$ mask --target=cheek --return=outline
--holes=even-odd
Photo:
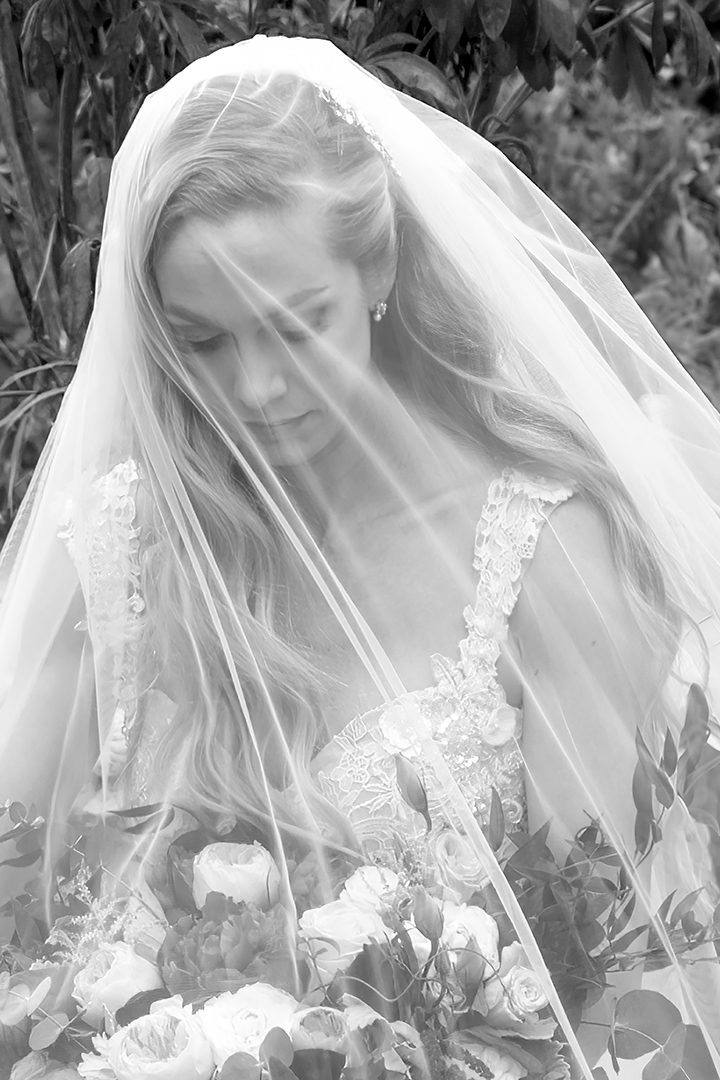
[[[371,356],[371,336],[369,319],[366,310],[362,309],[343,324],[341,339],[338,350],[343,359],[342,367],[346,382],[351,383],[356,381],[369,367]]]

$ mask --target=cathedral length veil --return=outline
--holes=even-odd
[[[310,318],[286,309],[263,278],[229,257],[210,207],[205,207],[205,258],[251,315],[278,310],[286,328],[265,331],[348,434],[361,475],[377,490],[378,514],[397,514],[396,536],[418,535],[435,571],[464,592],[473,556],[443,530],[442,499],[472,488],[473,463],[526,478],[527,499],[552,489],[594,508],[606,525],[625,614],[622,633],[607,616],[591,569],[570,544],[536,580],[531,606],[543,623],[546,655],[560,655],[573,693],[543,683],[511,640],[502,651],[532,705],[533,745],[545,748],[527,768],[536,828],[551,813],[558,851],[584,822],[564,818],[552,763],[560,764],[621,855],[638,895],[634,924],[652,919],[665,896],[704,887],[695,910],[707,923],[715,901],[705,827],[696,825],[679,796],[652,803],[659,827],[656,843],[636,870],[632,783],[638,726],[656,764],[668,730],[678,744],[691,683],[720,694],[720,419],[602,259],[572,223],[492,146],[454,121],[382,85],[324,41],[260,37],[196,61],[145,102],[113,166],[95,306],[79,367],[2,557],[0,620],[0,798],[36,802],[57,848],[62,822],[146,802],[182,806],[226,828],[237,817],[256,825],[280,862],[287,839],[303,838],[328,858],[327,899],[333,894],[332,852],[353,852],[353,829],[312,780],[312,755],[358,713],[392,702],[397,749],[440,802],[448,828],[464,835],[495,889],[573,1049],[576,1037],[529,925],[501,870],[463,783],[463,769],[438,732],[419,685],[409,685],[384,643],[383,580],[362,575],[364,535],[329,544],[335,497],[307,465],[277,469],[266,444],[235,416],[209,362],[199,365],[173,332],[159,305],[153,267],[186,160],[202,163],[205,144],[236,152],[238,114],[247,126],[246,155],[261,155],[295,120],[311,114],[333,156],[314,169],[310,134],[304,172],[287,159],[292,198],[320,201],[370,235],[390,206],[400,253],[379,243],[362,275],[385,293],[387,315],[372,327],[374,366],[349,372],[347,356]],[[701,948],[686,963],[658,917],[654,927],[671,960],[658,983],[701,1034],[720,1073],[716,969]],[[352,660],[364,704],[338,719],[331,708],[344,674],[323,665],[338,640]],[[432,609],[426,606],[419,564],[415,604],[408,604],[408,641],[433,653]],[[113,874],[138,888],[137,864],[154,859],[146,836],[128,853],[114,853]],[[595,615],[593,646],[567,622],[568,596]],[[357,181],[373,192],[374,208],[364,219],[345,189]],[[485,718],[487,685],[462,688]],[[266,213],[263,191],[247,190],[244,205]],[[431,507],[417,477],[438,477]],[[301,612],[312,611],[319,632],[303,635]],[[607,770],[611,759],[626,786],[621,793]],[[472,756],[472,724],[464,748]]]

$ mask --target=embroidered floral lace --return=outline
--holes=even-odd
[[[435,683],[426,689],[405,694],[381,708],[353,719],[314,759],[314,772],[321,790],[350,818],[359,838],[369,845],[380,845],[403,829],[411,833],[424,828],[421,818],[402,801],[397,783],[396,755],[401,755],[422,771],[421,746],[411,718],[420,709],[463,792],[481,821],[487,821],[493,788],[498,792],[508,824],[521,827],[526,817],[521,746],[522,712],[508,704],[495,668],[521,586],[523,568],[533,556],[540,532],[550,510],[573,494],[569,488],[507,470],[490,487],[476,532],[474,565],[478,575],[475,603],[464,610],[467,634],[460,643],[458,659],[436,655],[431,658]],[[145,605],[139,589],[139,536],[136,520],[135,494],[139,478],[137,463],[124,461],[94,484],[83,517],[85,538],[83,548],[90,616],[88,621],[95,653],[112,662],[117,706],[108,742],[116,748],[111,776],[124,772],[124,795],[131,804],[146,801],[152,790],[152,748],[176,709],[173,702],[152,690],[142,711],[142,733],[132,732],[140,717],[137,689],[137,653]],[[80,561],[73,506],[68,506],[60,533],[76,561]],[[450,814],[439,785],[425,774],[431,814]]]

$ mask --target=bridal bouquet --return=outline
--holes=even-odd
[[[175,838],[147,884],[140,876],[121,899],[101,888],[103,844],[118,852],[126,839],[168,825],[173,810],[154,806],[116,812],[114,829],[103,821],[101,842],[93,832],[70,845],[57,871],[49,909],[37,880],[2,910],[0,965],[0,1077],[105,1080],[355,1080],[565,1080],[571,1076],[569,1052],[543,987],[468,840],[445,822],[432,823],[422,779],[407,760],[397,756],[400,795],[426,823],[426,835],[389,846],[372,860],[321,859],[307,848],[288,853],[280,866],[266,846],[240,826],[221,838],[198,829]],[[665,898],[652,924],[633,919],[635,896],[620,860],[595,821],[581,831],[561,864],[547,846],[548,825],[533,835],[506,832],[501,802],[494,791],[486,836],[518,899],[572,1024],[607,991],[613,972],[668,965],[663,935],[677,957],[700,963],[716,956],[717,928],[700,920],[699,892]],[[660,992],[633,989],[616,1000],[608,1042],[612,1060],[646,1058],[644,1080],[680,1076],[687,1080],[710,1080],[715,1075],[702,1036]],[[682,768],[686,790],[693,771],[692,746],[686,736],[680,760],[669,740],[658,764],[642,744],[638,767],[638,832],[659,833],[668,804],[669,776]],[[18,854],[4,862],[21,870],[41,858],[45,823],[18,802],[0,809],[10,826],[0,838],[13,843]]]
[[[519,1078],[528,1074],[559,1079],[569,1075],[544,992],[519,947],[483,905],[482,894],[466,883],[459,891],[443,881],[438,868],[458,886],[463,854],[448,833],[428,845],[405,850],[395,869],[375,864],[357,866],[341,883],[333,902],[315,905],[320,867],[313,855],[288,866],[288,883],[299,919],[289,920],[279,866],[260,843],[214,842],[193,853],[177,842],[168,854],[169,873],[162,899],[173,904],[160,948],[153,957],[146,923],[134,913],[86,897],[90,911],[61,919],[45,945],[56,957],[4,978],[0,992],[0,1022],[29,1034],[30,1052],[13,1068],[12,1078],[81,1076],[91,1080],[211,1080],[374,1080],[385,1077]]]
[[[166,874],[157,890],[168,916],[164,924],[147,916],[148,905],[93,898],[83,867],[62,890],[69,913],[57,920],[46,941],[27,938],[30,915],[22,900],[13,901],[17,926],[26,929],[25,954],[12,945],[6,951],[7,970],[0,980],[0,1014],[4,1050],[16,1049],[12,1080],[83,1077],[87,1080],[294,1080],[519,1080],[522,1076],[561,1080],[571,1075],[559,1030],[538,977],[531,967],[464,837],[442,828],[421,841],[387,853],[383,862],[357,866],[339,880],[336,899],[322,904],[320,864],[312,854],[288,863],[286,881],[269,851],[257,842],[214,841],[197,850],[197,834],[179,838],[169,849]],[[643,993],[616,1015],[614,1042],[619,1056],[637,1056],[631,1040],[642,1038]],[[548,875],[543,835],[535,836],[516,849],[507,873],[533,875],[533,865]],[[663,999],[660,1021],[680,1023],[673,1006]],[[610,852],[600,849],[598,858],[611,861]],[[298,916],[290,918],[289,893]]]

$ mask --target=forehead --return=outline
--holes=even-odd
[[[319,212],[309,202],[292,209],[250,210],[240,212],[219,223],[193,218],[179,227],[162,249],[156,263],[155,272],[163,306],[171,314],[171,308],[180,307],[208,318],[219,313],[226,314],[228,305],[258,313],[281,305],[284,299],[309,288],[332,285],[339,267],[329,248]]]

